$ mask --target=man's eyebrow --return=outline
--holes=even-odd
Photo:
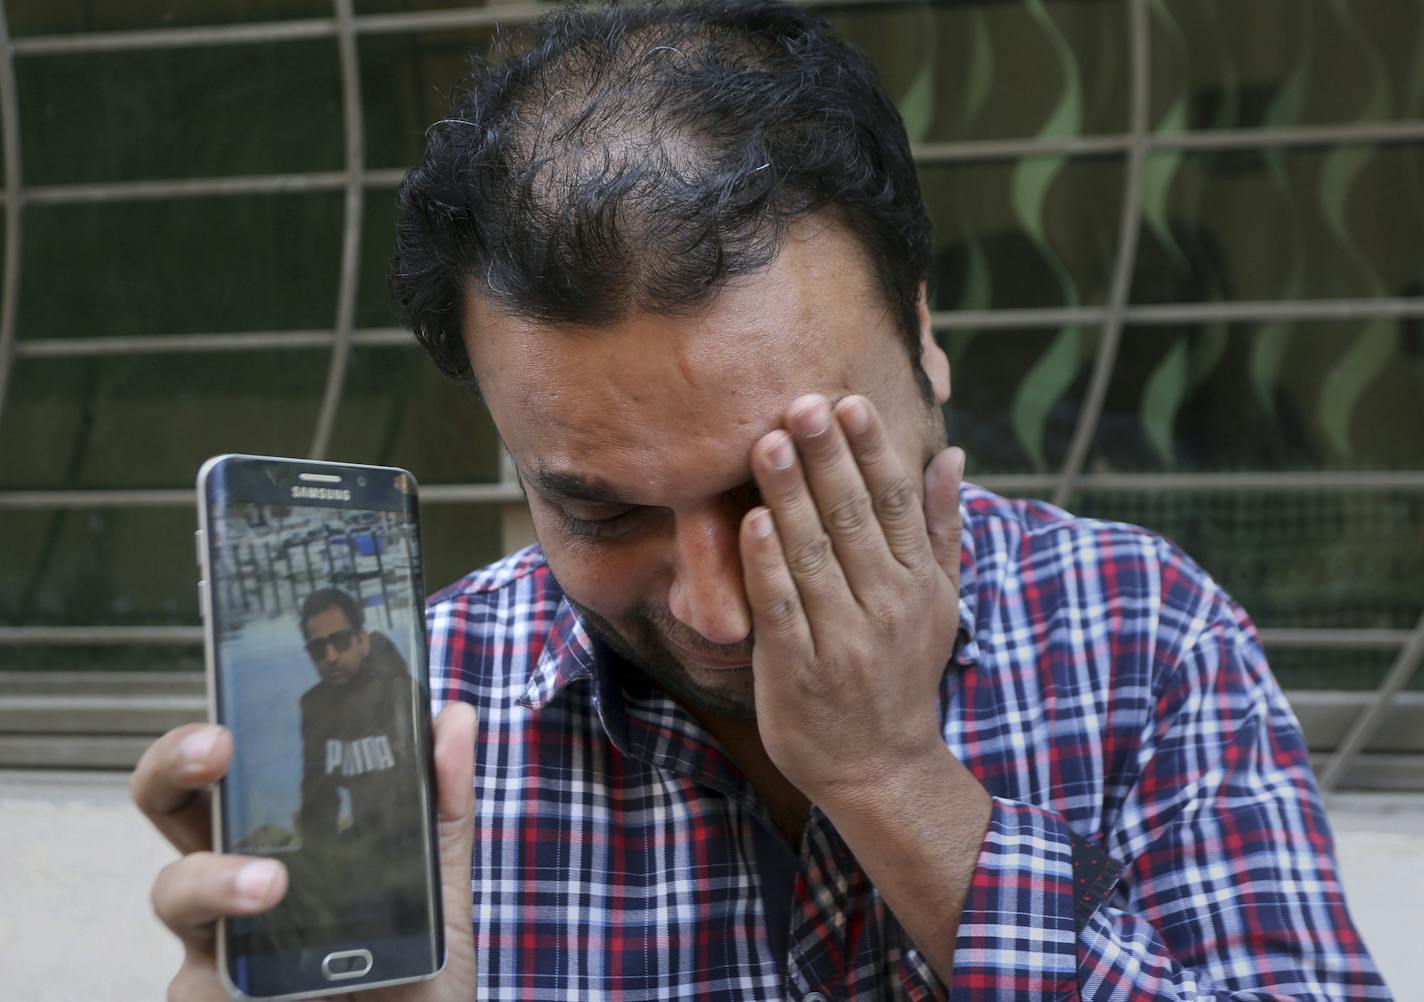
[[[569,472],[551,470],[541,465],[528,479],[539,494],[553,501],[578,501],[586,503],[618,505],[632,504],[614,488],[600,481]]]
[[[576,501],[585,503],[617,505],[636,505],[612,486],[595,478],[588,478],[576,473],[549,469],[541,463],[526,479],[521,473],[521,480],[527,479],[537,492],[551,501]],[[831,410],[849,394],[843,394],[827,397]],[[740,489],[755,484],[754,478],[750,478],[735,488]]]

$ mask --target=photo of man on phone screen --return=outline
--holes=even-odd
[[[401,830],[401,816],[395,812],[407,801],[395,779],[402,774],[395,767],[414,753],[410,707],[412,682],[407,665],[391,640],[383,632],[366,630],[363,610],[355,598],[341,589],[329,587],[310,593],[301,607],[301,625],[305,647],[320,680],[301,696],[303,771],[299,829],[305,846],[314,847],[339,841],[385,841]]]

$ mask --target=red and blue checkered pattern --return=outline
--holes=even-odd
[[[960,642],[941,689],[945,741],[994,796],[994,813],[962,916],[949,993],[915,949],[827,819],[814,809],[801,843],[786,957],[774,956],[765,921],[756,825],[776,829],[745,779],[690,716],[662,693],[623,686],[595,662],[594,648],[536,548],[519,552],[433,596],[430,607],[432,689],[437,703],[465,699],[481,714],[472,889],[480,1000],[629,999],[922,999],[1385,999],[1389,996],[1348,915],[1332,855],[1332,840],[1297,722],[1270,673],[1251,622],[1208,576],[1162,538],[1129,526],[1075,518],[1039,501],[1008,501],[966,484]],[[1083,849],[1117,860],[1118,880],[1083,865]]]

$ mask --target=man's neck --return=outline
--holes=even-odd
[[[767,809],[780,833],[794,851],[799,851],[802,834],[809,816],[810,802],[780,771],[768,756],[755,721],[734,719],[711,714],[689,705],[688,710],[721,745],[748,780]]]

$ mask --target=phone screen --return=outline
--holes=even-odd
[[[312,464],[228,460],[207,477],[208,577],[215,689],[219,718],[232,732],[235,755],[220,796],[223,851],[280,858],[289,869],[288,893],[275,910],[258,917],[228,920],[226,945],[229,979],[243,993],[259,997],[323,988],[348,988],[429,973],[433,929],[439,928],[429,778],[426,658],[418,531],[413,482],[400,471],[346,467],[332,486],[298,479]],[[370,953],[371,970],[357,977],[321,968],[327,957],[358,949]]]

